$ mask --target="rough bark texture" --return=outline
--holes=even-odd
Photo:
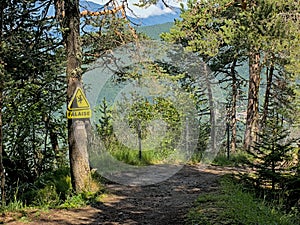
[[[244,146],[245,150],[250,150],[252,145],[256,141],[257,133],[259,129],[258,125],[260,124],[258,123],[259,117],[259,111],[258,113],[259,107],[259,97],[260,75],[261,70],[260,57],[260,53],[255,51],[249,53],[249,78],[248,99],[247,112],[246,123],[246,127],[244,139]]]
[[[238,88],[237,83],[237,79],[235,71],[237,60],[235,59],[232,64],[231,67],[231,71],[230,71],[232,78],[232,98],[231,117],[231,143],[230,141],[231,152],[236,152],[236,146],[237,128],[237,124],[236,111]]]
[[[269,104],[271,92],[271,88],[273,80],[274,67],[272,64],[267,70],[266,77],[267,81],[267,85],[265,93],[265,98],[264,102],[263,113],[261,122],[262,126],[264,126],[266,122],[268,116],[269,108]]]
[[[298,161],[297,170],[297,175],[300,176],[300,141],[299,139],[297,145],[298,143],[298,152],[297,157]]]
[[[5,174],[3,162],[3,141],[2,124],[2,118],[3,94],[2,96],[3,90],[2,86],[2,82],[1,80],[0,89],[0,171],[1,189],[1,199],[2,205],[5,205],[6,200],[5,193]],[[1,71],[0,72],[0,76],[2,79],[2,71]],[[0,69],[1,70],[1,68]]]
[[[207,152],[211,152],[213,153],[215,152],[217,148],[216,137],[216,122],[215,109],[214,102],[211,85],[209,77],[209,72],[206,65],[204,67],[204,73],[206,77],[206,86],[208,94],[209,107],[210,113],[210,122],[211,126],[210,135],[210,143],[211,149]]]
[[[3,99],[3,83],[4,77],[1,59],[0,57],[0,171],[1,191],[1,199],[2,205],[5,205],[6,201],[5,190],[5,172],[3,162],[3,142],[2,123],[2,119]],[[3,22],[4,4],[2,4],[1,7],[0,11],[1,15],[0,22],[0,45],[2,41],[2,34]]]
[[[64,30],[64,37],[66,45],[67,57],[67,78],[68,82],[67,95],[68,104],[71,99],[77,87],[82,87],[82,83],[81,79],[82,73],[81,67],[82,63],[82,55],[80,37],[80,24],[79,1],[67,0],[63,3],[65,4]],[[69,152],[72,183],[73,187],[76,192],[80,192],[85,191],[88,186],[88,182],[90,181],[90,170],[88,158],[87,145],[87,125],[89,124],[89,120],[85,119],[68,119],[68,132]]]

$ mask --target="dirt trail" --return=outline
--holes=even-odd
[[[40,214],[36,212],[29,216],[30,220],[25,222],[15,221],[11,217],[11,221],[6,220],[7,224],[12,225],[18,225],[22,224],[33,225],[41,224],[68,225],[86,224],[117,225],[121,224],[132,225],[136,224],[143,225],[180,225],[184,224],[188,210],[192,207],[195,200],[202,193],[212,191],[217,188],[217,181],[221,174],[233,172],[236,169],[211,166],[204,168],[198,165],[194,166],[188,165],[183,167],[180,171],[166,181],[157,184],[146,186],[125,186],[117,184],[107,184],[106,187],[111,194],[104,198],[102,203],[96,205],[78,209],[68,210],[51,210],[48,212]]]

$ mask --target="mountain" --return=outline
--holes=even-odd
[[[91,11],[98,11],[102,9],[103,7],[104,6],[91,1],[80,0],[80,11],[86,10]]]
[[[164,3],[159,2],[155,7],[159,10],[160,10],[160,15],[154,12],[152,13],[154,14],[144,18],[140,17],[136,17],[132,15],[128,16],[128,18],[133,25],[140,26],[149,26],[158,24],[162,24],[170,22],[174,22],[175,19],[179,19],[180,17],[181,10],[177,7],[173,7],[165,11],[166,7],[162,4]],[[103,5],[94,2],[82,0],[80,3],[81,8],[80,9],[81,11],[85,10],[92,11],[98,11],[102,9]],[[139,11],[142,12],[142,9]]]
[[[171,27],[175,24],[172,22],[168,22],[166,23],[153,25],[147,26],[142,26],[136,27],[136,31],[139,33],[143,33],[150,37],[151,39],[156,40],[160,40],[160,34],[165,32],[169,32]]]
[[[176,7],[172,7],[171,9],[165,10],[166,8],[160,2],[159,4],[155,6],[159,11],[160,9],[160,15],[155,12],[151,13],[154,14],[144,18],[140,17],[136,17],[132,15],[127,17],[133,25],[138,26],[149,26],[159,24],[163,24],[169,22],[174,22],[175,19],[179,19],[180,13],[181,12],[180,8]],[[80,3],[80,11],[88,10],[89,11],[100,11],[103,9],[103,5],[99,4],[96,3],[91,1],[81,0]],[[52,16],[55,14],[55,10],[53,6],[51,6],[48,12],[48,16]],[[141,8],[140,13],[143,12]]]
[[[146,18],[139,18],[129,17],[129,20],[134,24],[140,26],[149,26],[158,24],[162,24],[170,22],[174,22],[175,19],[179,19],[181,11],[180,8],[172,8],[172,11],[169,13],[162,14],[160,15],[156,15],[150,16]]]
[[[140,16],[142,17],[134,16],[131,12],[128,17],[128,18],[133,25],[140,26],[149,26],[158,24],[162,24],[170,22],[174,22],[175,19],[179,19],[181,11],[179,7],[174,7],[166,9],[165,5],[161,2],[154,6],[156,11],[152,11],[152,15],[145,17]],[[82,1],[80,2],[81,6],[81,10],[97,11],[102,9],[103,6],[94,2],[88,1]],[[142,11],[147,9],[140,9],[138,13],[143,14]]]
[[[146,8],[139,7],[133,4],[133,1],[128,1],[129,10],[126,10],[128,18],[134,25],[143,26],[148,26],[157,24],[161,24],[169,22],[174,22],[174,19],[178,19],[181,12],[180,7],[181,4],[186,5],[187,0],[180,0],[182,1],[174,0],[163,0],[165,1],[159,0],[155,5],[153,4]],[[91,0],[89,1],[83,0],[80,1],[81,6],[81,10],[86,9],[90,11],[97,11],[103,7],[100,3],[99,5],[100,0]],[[169,5],[171,7],[166,7],[165,3]]]

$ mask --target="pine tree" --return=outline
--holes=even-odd
[[[266,185],[270,184],[273,191],[277,188],[280,187],[284,176],[288,169],[285,164],[291,160],[291,156],[293,152],[294,148],[292,146],[293,140],[288,140],[289,135],[289,131],[284,127],[284,121],[281,119],[279,114],[273,111],[269,119],[268,119],[262,132],[258,134],[259,140],[254,146],[254,151],[248,152],[254,157],[255,161],[253,165],[256,169],[257,176],[257,180],[259,185]]]
[[[293,122],[292,120],[293,116],[293,104],[295,95],[292,88],[288,82],[289,73],[285,71],[281,71],[281,73],[274,75],[273,81],[270,87],[270,98],[268,106],[268,113],[266,117],[266,121],[261,131],[258,135],[258,139],[254,146],[252,154],[255,160],[254,166],[257,170],[259,184],[264,185],[269,182],[270,182],[273,191],[277,188],[282,186],[284,176],[288,173],[291,176],[290,165],[293,160],[293,156],[296,150],[294,146],[295,139],[291,138],[289,129]]]
[[[216,5],[215,1],[188,1],[188,9],[182,9],[181,20],[176,21],[175,26],[171,29],[170,34],[165,34],[162,36],[165,40],[176,43],[181,43],[187,49],[198,53],[201,58],[211,66],[211,62],[217,59],[222,59],[222,54],[227,51],[229,57],[223,57],[223,60],[218,64],[224,66],[217,69],[222,71],[236,60],[239,62],[247,62],[248,66],[248,73],[242,74],[248,81],[248,94],[246,126],[244,136],[244,148],[249,150],[256,139],[256,133],[258,133],[260,128],[260,117],[259,112],[261,77],[265,67],[269,67],[269,81],[272,76],[274,63],[281,59],[280,67],[284,67],[287,61],[283,61],[291,57],[292,50],[291,46],[296,46],[294,39],[299,34],[293,30],[291,24],[285,23],[281,14],[289,12],[299,11],[299,5],[292,1],[278,1],[276,2],[268,0],[244,1],[242,5],[237,1],[221,0]],[[232,87],[234,88],[236,84],[235,78],[231,72],[232,82]],[[267,95],[265,103],[267,108],[269,99]],[[233,55],[232,60],[228,61],[232,53]],[[232,94],[236,94],[236,90],[232,90]],[[230,49],[234,49],[233,53]]]
[[[2,141],[3,165],[7,174],[5,187],[7,191],[7,199],[9,199],[14,192],[16,188],[24,187],[33,182],[44,173],[55,168],[56,164],[55,158],[61,153],[57,147],[53,148],[51,142],[56,143],[64,139],[64,134],[63,125],[59,117],[64,100],[63,90],[64,88],[64,81],[61,75],[62,69],[61,39],[55,36],[57,28],[53,20],[47,16],[47,10],[50,3],[45,2],[41,5],[39,1],[1,1],[1,35],[0,52],[1,74],[1,103],[2,124],[1,128],[4,132],[1,136]],[[5,201],[4,196],[1,201]]]
[[[111,139],[113,133],[112,118],[112,112],[107,103],[106,99],[104,98],[101,105],[100,106],[99,110],[101,115],[99,119],[99,124],[97,124],[97,132],[104,141],[106,145],[110,143],[109,142]]]

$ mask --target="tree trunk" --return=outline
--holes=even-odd
[[[266,76],[267,80],[267,84],[265,94],[265,98],[264,102],[263,113],[261,121],[261,126],[264,127],[268,116],[269,106],[270,97],[271,93],[271,88],[273,80],[274,66],[275,65],[271,65],[270,68],[271,69],[267,68]]]
[[[231,136],[231,141],[230,146],[231,148],[231,152],[236,152],[236,146],[237,128],[237,121],[236,114],[237,108],[236,110],[237,100],[238,88],[237,83],[237,79],[235,71],[236,63],[237,63],[237,59],[234,59],[234,60],[231,66],[231,71],[230,71],[232,78],[232,99],[231,118],[231,122],[230,120],[231,126],[231,131],[232,129]]]
[[[3,100],[3,71],[0,64],[0,77],[1,81],[0,88],[0,172],[1,190],[1,198],[2,206],[4,206],[6,202],[5,191],[5,172],[3,162],[3,143],[2,122],[2,118]]]
[[[82,87],[82,72],[81,68],[82,62],[82,56],[80,36],[80,23],[79,0],[68,0],[64,1],[65,15],[63,23],[65,32],[63,33],[66,46],[67,58],[67,71],[66,69],[68,83],[67,90],[67,103],[68,105],[77,87]],[[87,134],[88,134],[87,129],[89,126],[89,119],[68,119],[68,134],[69,152],[71,172],[72,186],[76,192],[80,192],[85,191],[90,181],[90,171],[87,148],[88,143]]]
[[[300,140],[298,140],[297,145],[298,145],[297,160],[298,160],[297,167],[297,172],[296,172],[298,177],[299,175],[300,177]]]
[[[57,134],[54,130],[54,129],[51,125],[49,132],[50,140],[52,148],[52,150],[55,154],[55,157],[57,165],[60,166],[60,160],[61,162],[59,155],[59,146]]]
[[[217,149],[216,138],[216,119],[214,102],[211,85],[211,82],[209,78],[209,73],[208,69],[206,65],[204,65],[204,72],[206,80],[206,86],[208,94],[209,107],[210,113],[210,123],[211,127],[210,131],[210,135],[211,141],[210,139],[211,146],[210,144],[211,148],[208,152],[213,153],[211,154],[215,153],[216,149]]]
[[[138,121],[137,127],[138,141],[139,156],[139,160],[142,160],[142,137],[141,124],[140,126],[141,122],[142,121]]]
[[[259,97],[260,75],[261,70],[260,57],[260,53],[258,52],[250,52],[249,55],[249,79],[248,98],[247,113],[246,122],[246,126],[244,138],[244,146],[245,150],[249,151],[256,140],[258,130],[259,130],[258,124],[259,116],[258,109],[259,111]]]
[[[3,138],[2,125],[3,127],[2,120],[3,100],[4,72],[4,68],[3,67],[1,57],[0,59],[0,176],[1,188],[0,186],[1,192],[1,199],[2,205],[3,207],[6,203],[6,199],[5,180],[5,171],[3,163]],[[2,43],[2,33],[3,23],[4,5],[2,2],[0,12],[1,13],[0,24],[0,43]]]

